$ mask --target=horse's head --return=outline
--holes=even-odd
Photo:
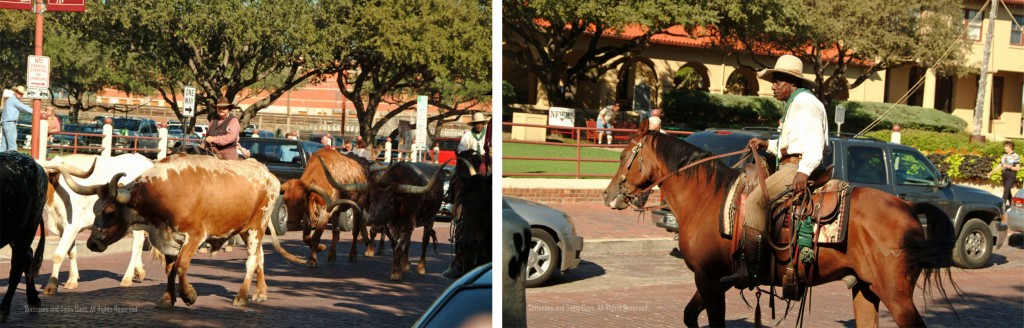
[[[649,186],[652,181],[652,166],[654,162],[650,147],[653,135],[649,133],[648,124],[646,120],[641,124],[636,135],[631,138],[629,143],[620,154],[620,165],[603,194],[605,204],[614,209],[620,210],[626,208],[631,201],[640,194],[640,191]]]

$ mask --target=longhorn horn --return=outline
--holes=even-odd
[[[99,193],[103,188],[107,186],[106,184],[86,186],[79,185],[64,166],[59,166],[54,168],[61,174],[68,186],[71,190],[80,195],[95,195]]]
[[[327,192],[323,189],[316,185],[307,183],[307,182],[301,180],[297,180],[302,187],[308,192],[312,192],[317,194],[323,199],[325,204],[327,204],[333,201],[333,198],[329,196]]]
[[[126,176],[126,173],[121,172],[116,174],[111,178],[110,182],[106,185],[109,196],[119,203],[123,204],[127,204],[130,200],[131,196],[129,192],[119,187],[118,182],[122,177]]]
[[[329,183],[336,189],[340,191],[348,191],[350,192],[361,191],[365,189],[367,185],[364,183],[342,184],[335,180],[326,165],[322,157],[318,157],[318,158],[323,169],[326,177]]]
[[[92,164],[88,170],[83,170],[71,165],[67,165],[67,163],[63,163],[56,165],[42,165],[44,169],[50,172],[56,171],[62,168],[66,171],[71,175],[80,178],[89,178],[95,169],[98,158],[94,158],[94,160]]]
[[[336,207],[343,205],[348,205],[352,207],[357,213],[362,212],[361,208],[354,201],[346,199],[338,199],[330,203],[327,207],[327,211],[330,212],[334,211]]]
[[[439,167],[426,185],[421,187],[412,185],[403,184],[399,184],[396,189],[396,192],[400,193],[413,194],[422,194],[431,189],[441,175],[444,171],[444,167],[456,158],[451,158]]]
[[[476,169],[474,167],[470,161],[464,158],[459,158],[460,161],[467,166],[469,170],[470,176],[474,176],[477,175]]]
[[[373,163],[372,163],[369,169],[369,172],[374,173],[387,170],[389,166],[384,165],[380,165],[375,162]]]

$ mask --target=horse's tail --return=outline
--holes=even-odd
[[[923,273],[923,291],[926,295],[925,302],[929,299],[928,295],[930,288],[934,285],[955,315],[959,318],[948,297],[946,290],[946,281],[957,294],[963,297],[963,293],[952,278],[951,269],[953,262],[952,256],[956,240],[956,233],[951,220],[942,210],[931,204],[925,203],[913,203],[915,218],[921,214],[925,214],[927,225],[927,232],[926,237],[914,234],[910,230],[905,234],[901,246],[906,254],[907,273],[912,280]]]

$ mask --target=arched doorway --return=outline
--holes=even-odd
[[[620,66],[618,76],[618,83],[616,87],[615,101],[619,103],[622,110],[633,110],[633,106],[634,100],[637,95],[634,94],[638,86],[647,93],[646,98],[654,107],[658,106],[660,99],[660,83],[655,70],[653,62],[646,58],[641,57],[637,57],[627,61]]]
[[[744,95],[757,95],[759,89],[759,85],[756,79],[756,74],[749,68],[742,67],[735,70],[730,74],[727,80],[725,90],[725,94]]]
[[[686,64],[676,71],[673,77],[673,81],[676,89],[707,91],[709,91],[710,84],[710,80],[707,67],[700,63],[696,62],[691,62]]]

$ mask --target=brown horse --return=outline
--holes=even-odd
[[[877,326],[879,301],[883,302],[899,327],[924,326],[924,322],[913,302],[913,294],[918,277],[923,273],[925,293],[932,282],[946,298],[942,279],[950,279],[949,270],[954,239],[952,224],[942,212],[929,204],[912,204],[884,192],[867,188],[854,188],[847,237],[844,243],[820,245],[811,280],[814,285],[835,281],[852,274],[860,281],[852,288],[855,318],[858,326]],[[696,326],[700,311],[707,310],[711,326],[725,326],[725,293],[730,287],[720,287],[719,279],[731,273],[733,261],[730,255],[730,239],[720,233],[718,221],[728,185],[738,177],[740,173],[715,160],[700,161],[713,155],[670,135],[648,131],[644,124],[622,152],[620,166],[604,194],[604,203],[617,211],[626,208],[642,190],[665,177],[660,187],[677,219],[679,230],[678,245],[688,268],[694,272],[697,291],[684,309],[684,323],[691,327]],[[929,227],[928,240],[917,214],[925,214]],[[781,277],[771,284],[781,285]]]

